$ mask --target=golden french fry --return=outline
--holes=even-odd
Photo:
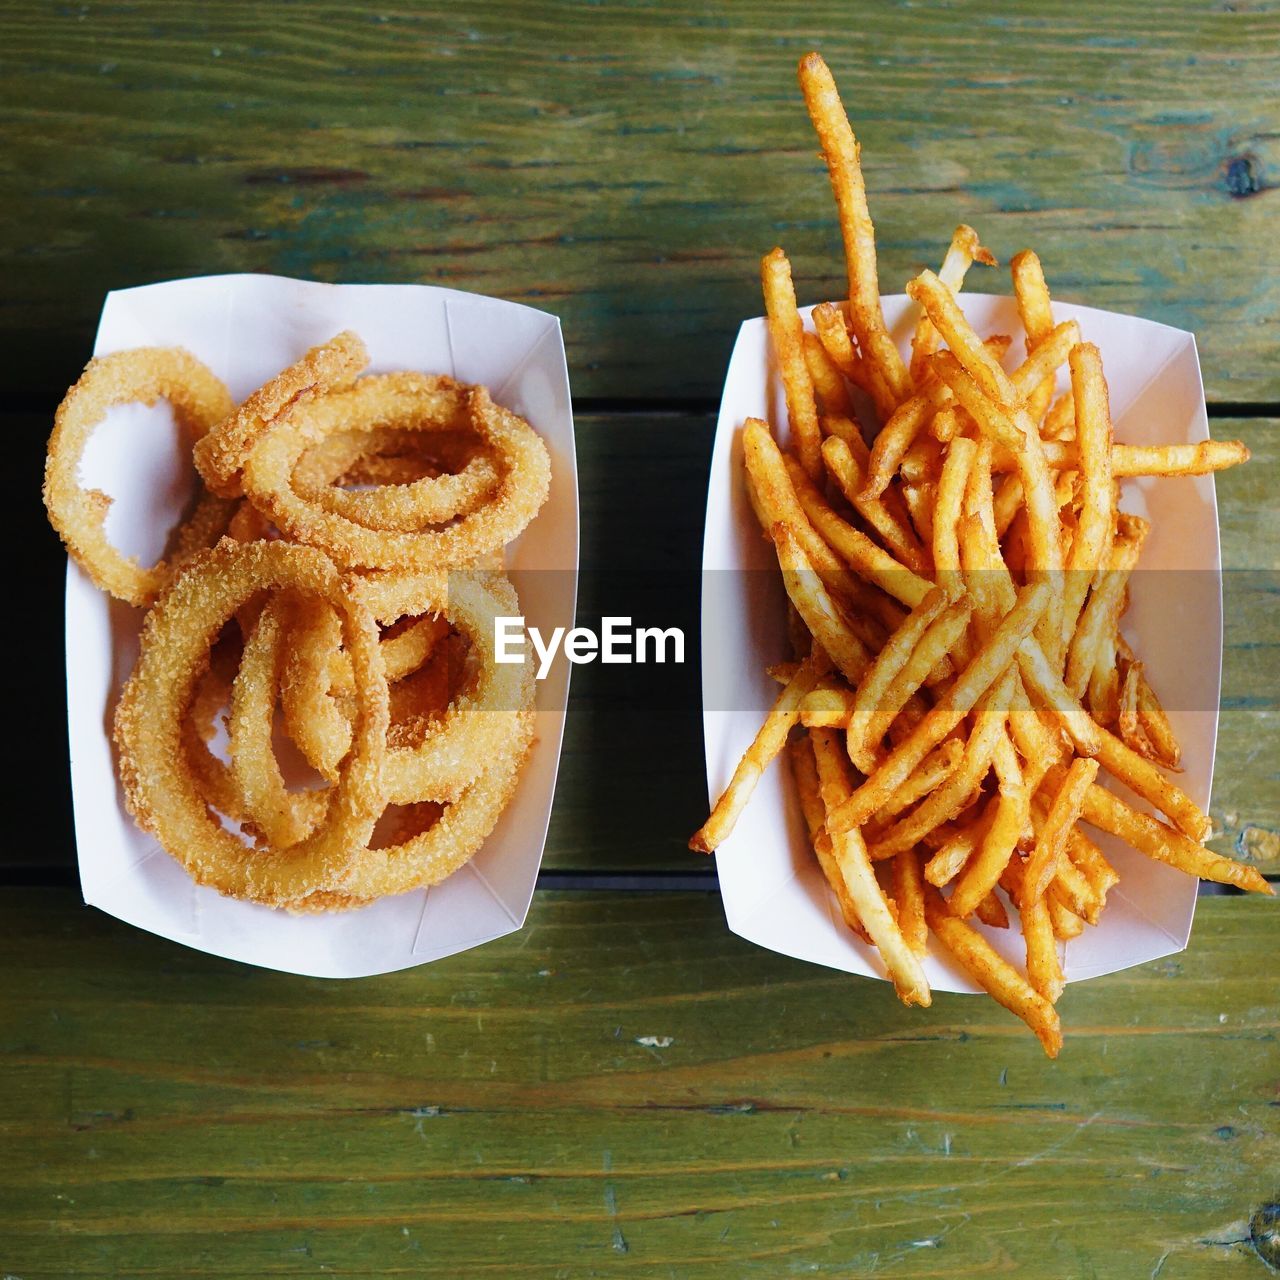
[[[789,460],[788,471],[795,493],[808,520],[824,539],[842,556],[849,567],[895,598],[913,609],[933,588],[933,584],[909,569],[838,515],[798,465]]]
[[[793,660],[770,665],[766,669],[766,674],[778,684],[787,685],[794,677],[801,663],[797,660]]]
[[[896,407],[896,400],[878,370],[870,366],[854,350],[846,322],[847,302],[843,308],[833,303],[819,303],[812,314],[817,336],[829,358],[843,376],[870,398],[881,421],[887,420]]]
[[[1050,297],[1038,256],[1030,250],[1024,250],[1014,256],[1010,263],[1015,295],[1026,335],[1028,353],[1034,351],[1045,339],[1054,326]],[[1052,379],[1046,377],[1027,396],[1027,411],[1037,424],[1048,409],[1054,386]]]
[[[917,956],[922,957],[927,953],[928,928],[924,913],[924,887],[919,856],[915,849],[902,851],[892,862],[892,889],[897,908],[897,923],[906,943]]]
[[[1133,749],[1150,758],[1151,754],[1140,725],[1139,708],[1139,692],[1142,675],[1142,663],[1131,662],[1126,665],[1121,683],[1117,724],[1117,731],[1122,741]]]
[[[863,487],[866,472],[845,440],[829,434],[822,444],[822,456],[828,472],[848,501],[878,535],[889,551],[907,567],[922,575],[932,574],[932,563],[908,521],[891,510],[889,502],[877,498],[867,499]],[[895,491],[890,490],[885,495],[886,500]]]
[[[1025,687],[1035,695],[1054,716],[1066,731],[1080,754],[1086,756],[1098,755],[1102,748],[1101,739],[1103,731],[1080,705],[1050,665],[1040,645],[1032,640],[1021,645],[1016,656]]]
[[[821,442],[813,384],[805,357],[803,324],[798,313],[789,260],[780,248],[776,248],[762,258],[761,271],[768,328],[784,389],[790,428],[797,453],[807,473],[816,479],[821,473],[819,450]]]
[[[1178,829],[1195,841],[1205,840],[1211,832],[1211,820],[1183,791],[1165,777],[1155,765],[1135,752],[1107,729],[1099,727],[1098,762],[1111,774],[1165,815]]]
[[[1111,464],[1113,434],[1107,385],[1103,372],[1100,352],[1094,344],[1082,343],[1072,348],[1069,358],[1077,421],[1076,442],[1083,483],[1079,524],[1066,567],[1060,640],[1053,654],[1065,654],[1070,643],[1089,587],[1097,572],[1109,561],[1114,529],[1114,485]]]
[[[802,336],[804,357],[820,413],[847,415],[852,412],[852,405],[847,388],[839,369],[829,357],[824,347],[815,334],[805,331]]]
[[[935,496],[932,547],[935,570],[939,581],[959,585],[961,578],[961,563],[959,550],[958,531],[969,476],[977,451],[976,441],[958,436],[949,445]]]
[[[865,733],[865,742],[879,742],[884,737],[899,714],[935,670],[964,641],[972,611],[972,601],[966,596],[949,606],[929,627],[907,661],[878,700]]]
[[[850,682],[856,684],[869,664],[870,656],[865,646],[852,631],[815,572],[793,525],[779,522],[771,531],[788,596],[816,641]]]
[[[742,434],[744,458],[748,477],[748,489],[757,517],[767,537],[775,524],[783,522],[793,527],[809,560],[827,588],[844,598],[850,598],[857,589],[857,578],[810,524],[797,498],[784,457],[765,422],[748,418],[744,425]],[[797,473],[804,474],[798,464],[793,464]]]
[[[846,728],[856,693],[847,687],[834,687],[821,685],[808,694],[802,702],[800,710],[800,723],[807,728]]]
[[[1069,834],[1067,847],[1070,860],[1086,879],[1093,899],[1097,904],[1096,910],[1100,914],[1108,892],[1119,880],[1119,875],[1097,845],[1077,827]],[[1096,923],[1096,917],[1089,922]]]
[[[850,790],[847,758],[833,730],[810,730],[833,854],[862,923],[878,949],[900,998],[906,1004],[930,1005],[930,990],[916,955],[904,937],[884,897],[861,836],[857,830],[835,833],[831,829],[831,813],[847,800]]]
[[[1140,518],[1122,515],[1119,519],[1106,569],[1098,573],[1068,649],[1065,682],[1070,693],[1078,699],[1084,695],[1101,647],[1115,631],[1122,607],[1127,580],[1137,561],[1150,524]]]
[[[927,922],[942,944],[969,976],[1001,1004],[1027,1023],[1038,1037],[1048,1057],[1057,1057],[1062,1042],[1060,1020],[1054,1006],[1032,987],[1029,982],[1002,958],[979,933],[953,914],[937,890],[931,887],[925,890],[925,909]]]
[[[937,887],[943,887],[958,875],[980,845],[996,813],[999,796],[994,796],[985,803],[977,817],[966,823],[946,830],[945,838],[939,841],[932,857],[925,867],[925,879]],[[946,828],[939,828],[931,835],[938,836]]]
[[[689,847],[696,852],[711,853],[728,837],[764,771],[782,749],[790,731],[798,721],[800,705],[804,697],[830,669],[830,661],[820,647],[816,648],[801,665],[792,681],[782,690],[752,743],[740,761],[727,788],[717,801],[707,821],[690,840]]]
[[[898,470],[905,455],[936,413],[948,403],[951,397],[946,385],[931,377],[920,390],[902,402],[878,433],[872,446],[864,493],[871,499],[883,493]]]
[[[1041,436],[1047,442],[1065,442],[1074,439],[1075,429],[1075,410],[1073,393],[1069,389],[1054,402],[1045,416],[1041,429]],[[1046,446],[1046,457],[1049,452]]]
[[[875,862],[893,856],[904,849],[912,847],[942,823],[951,820],[971,803],[991,765],[997,744],[1002,734],[1012,691],[1013,674],[1010,670],[979,704],[976,724],[959,767],[907,816],[876,837],[869,847],[868,853]]]
[[[1001,878],[1001,884],[1014,900],[1018,910],[1026,949],[1026,965],[1028,979],[1035,990],[1052,1003],[1056,1003],[1065,985],[1049,904],[1042,897],[1028,902],[1023,893],[1024,865],[1015,857],[1010,862]]]
[[[848,269],[850,318],[864,358],[877,368],[897,402],[910,394],[910,376],[887,329],[881,307],[873,224],[869,212],[860,161],[860,150],[839,97],[833,77],[823,58],[814,52],[801,59],[798,74],[806,104],[823,149],[838,210]]]
[[[993,891],[986,896],[975,908],[974,915],[984,924],[993,928],[1004,929],[1009,927],[1009,917],[1003,904]]]
[[[1098,773],[1098,761],[1090,759],[1078,758],[1072,761],[1056,791],[1026,867],[1023,895],[1031,903],[1042,897],[1049,884],[1057,874],[1060,863],[1065,858],[1068,835],[1080,816],[1086,794]]]
[[[830,839],[825,830],[825,810],[821,798],[819,781],[812,745],[808,736],[792,738],[789,747],[789,759],[811,845],[824,876],[837,898],[845,924],[859,937],[870,945],[871,940],[862,925],[832,852]]]
[[[1059,898],[1051,894],[1041,900],[1047,906],[1055,938],[1064,941],[1080,936],[1085,928],[1085,921]]]
[[[951,898],[951,912],[962,918],[972,913],[995,886],[1014,853],[1029,819],[1030,797],[1013,752],[992,750],[999,784],[995,809],[991,820],[973,857],[969,859],[957,880]]]
[[[945,740],[927,756],[897,792],[870,819],[867,827],[882,830],[896,815],[932,792],[949,778],[959,765],[965,754],[965,743],[956,737]]]
[[[887,641],[859,684],[852,713],[847,726],[849,756],[862,772],[871,773],[878,754],[877,742],[866,737],[874,715],[894,679],[905,665],[929,627],[948,605],[948,597],[942,589],[936,587],[921,602]]]
[[[842,831],[861,824],[888,799],[933,747],[949,734],[985,692],[1003,676],[1021,643],[1036,625],[1048,606],[1049,588],[1044,582],[1025,586],[1014,609],[908,737],[898,744],[877,770],[828,821],[833,830]]]
[[[862,429],[858,422],[850,416],[837,414],[829,414],[820,418],[820,427],[825,436],[836,436],[848,446],[859,466],[864,472],[869,460],[869,447],[866,443]]]
[[[977,232],[967,224],[960,224],[955,230],[938,274],[943,283],[954,293],[960,293],[969,267],[976,261],[991,266],[996,266],[996,259],[980,242]],[[913,382],[918,386],[922,384],[927,372],[927,358],[939,348],[940,336],[926,314],[922,312],[917,321],[912,340],[912,353],[909,370]]]

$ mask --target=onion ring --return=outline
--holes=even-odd
[[[469,420],[500,460],[501,477],[490,498],[452,523],[408,532],[370,528],[308,501],[293,490],[290,477],[306,446],[345,426],[361,403],[395,386],[384,378],[367,378],[349,391],[296,407],[285,421],[268,432],[254,449],[244,467],[245,492],[286,537],[321,548],[343,567],[428,572],[443,566],[465,565],[518,536],[545,502],[549,489],[550,463],[544,442],[523,419],[493,403],[483,386],[469,389]]]
[[[351,398],[331,408],[345,417],[346,429],[306,451],[294,467],[291,483],[296,494],[323,509],[370,528],[410,532],[463,515],[490,495],[498,483],[498,470],[479,439],[458,436],[469,425],[467,389],[449,378],[404,373],[360,380]],[[419,450],[433,452],[437,433],[448,437],[439,453],[455,455],[457,470],[431,466],[406,479],[406,460],[412,472],[416,459],[379,457],[377,450],[409,433],[420,436]],[[354,483],[374,483],[373,490],[351,490],[335,485],[339,479]]]
[[[322,820],[331,798],[328,790],[287,791],[273,748],[274,714],[281,683],[290,599],[279,592],[262,609],[244,650],[232,687],[228,734],[231,777],[241,800],[248,827],[268,845],[286,849],[304,839]],[[351,726],[343,719],[346,738],[344,757],[351,743]],[[340,633],[341,624],[336,613],[332,614]]]
[[[364,847],[385,804],[379,780],[386,749],[388,698],[375,624],[368,611],[343,584],[332,564],[321,552],[280,542],[237,543],[226,538],[183,571],[146,617],[138,661],[116,707],[114,733],[126,803],[136,819],[198,882],[228,894],[270,904],[293,901],[337,883],[354,850]],[[210,813],[182,752],[182,722],[213,642],[240,605],[260,592],[288,588],[325,597],[342,613],[344,646],[351,658],[356,681],[354,741],[334,788],[323,825],[290,849],[251,849],[222,827]]]
[[[389,804],[407,804],[424,800],[455,800],[503,750],[516,732],[520,716],[534,702],[532,663],[502,664],[496,662],[494,618],[518,615],[521,608],[514,587],[504,575],[488,571],[456,571],[449,574],[352,576],[352,590],[380,622],[402,616],[430,614],[444,617],[469,640],[478,671],[473,682],[455,695],[443,714],[426,724],[419,743],[392,746],[383,768],[383,787]]]
[[[100,589],[133,605],[144,606],[156,598],[173,576],[174,566],[162,560],[148,569],[116,550],[105,537],[105,521],[112,499],[100,490],[82,488],[77,475],[87,442],[110,408],[134,402],[152,405],[162,397],[172,406],[178,423],[197,441],[232,410],[233,403],[225,386],[206,367],[187,352],[177,348],[142,348],[93,359],[59,406],[48,448],[43,494],[50,521],[71,555]],[[202,524],[212,508],[197,505]],[[175,538],[191,542],[197,530]]]
[[[301,359],[264,384],[198,442],[194,454],[197,469],[212,492],[229,498],[241,495],[241,470],[253,447],[288,410],[326,392],[350,385],[369,361],[368,353],[362,340],[352,331],[343,331],[326,343],[311,348]]]

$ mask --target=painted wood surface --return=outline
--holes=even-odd
[[[245,269],[339,281],[421,281],[492,293],[556,310],[564,318],[578,395],[648,399],[716,395],[736,322],[759,311],[757,257],[780,241],[794,257],[801,299],[815,301],[837,289],[842,270],[832,204],[794,78],[798,54],[821,46],[835,70],[863,144],[887,292],[939,257],[957,220],[974,223],[1002,261],[1033,244],[1062,298],[1147,316],[1197,331],[1211,399],[1234,401],[1280,399],[1280,368],[1274,359],[1280,291],[1274,260],[1280,161],[1280,10],[1269,0],[1241,4],[1121,0],[936,3],[814,1],[798,13],[761,0],[681,0],[629,5],[570,0],[531,4],[172,3],[167,0],[111,5],[8,0],[1,8],[5,145],[0,181],[7,259],[0,328],[28,390],[54,396],[83,361],[105,289],[179,276]],[[995,273],[978,290],[1009,291]]]
[[[887,985],[780,958],[729,935],[714,894],[541,894],[523,933],[424,968],[375,980],[335,983],[289,978],[198,955],[83,910],[68,891],[9,891],[0,898],[0,964],[23,977],[0,988],[0,1273],[36,1280],[84,1276],[262,1276],[681,1277],[1070,1275],[1257,1278],[1267,1274],[1249,1240],[1249,1218],[1280,1191],[1275,1048],[1280,1012],[1274,907],[1240,899],[1205,899],[1186,954],[1068,989],[1061,1003],[1067,1038],[1062,1058],[1049,1064],[1026,1029],[984,997],[938,996],[932,1010],[903,1010]]]

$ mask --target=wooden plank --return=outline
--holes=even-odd
[[[1062,1059],[1049,1064],[1028,1032],[986,998],[939,996],[931,1010],[903,1010],[887,987],[772,955],[727,933],[714,895],[540,894],[523,933],[415,971],[348,983],[303,980],[197,955],[81,908],[67,891],[0,893],[0,956],[11,978],[0,995],[1,1236],[6,1273],[32,1280],[111,1274],[222,1278],[303,1275],[602,1276],[622,1265],[641,1277],[849,1276],[889,1267],[903,1277],[989,1274],[1259,1277],[1264,1272],[1247,1241],[1249,1216],[1274,1194],[1280,1155],[1273,1048],[1280,1017],[1275,904],[1244,899],[1206,899],[1186,954],[1068,989],[1061,1004],[1068,1035]]]
[[[192,273],[266,271],[338,281],[426,281],[497,294],[552,309],[563,317],[579,396],[716,396],[737,321],[759,312],[757,257],[780,240],[794,257],[801,297],[812,302],[838,289],[842,271],[831,201],[793,76],[798,54],[819,45],[835,69],[863,142],[887,290],[938,258],[956,221],[973,222],[1002,259],[1033,244],[1061,298],[1145,315],[1197,331],[1212,399],[1280,400],[1280,371],[1272,357],[1280,287],[1273,265],[1280,166],[1280,17],[1273,4],[1164,3],[1154,24],[1146,0],[1085,0],[1067,10],[1056,0],[921,7],[814,0],[798,21],[767,0],[701,0],[605,7],[568,0],[535,5],[174,3],[157,0],[115,6],[37,5],[4,3],[6,156],[0,188],[7,247],[0,328],[22,391],[51,397],[83,363],[104,290]],[[975,287],[1006,292],[1003,274]]]

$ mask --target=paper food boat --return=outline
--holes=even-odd
[[[79,870],[84,901],[141,928],[205,952],[284,971],[320,977],[360,977],[415,966],[480,944],[522,927],[538,872],[554,793],[568,693],[568,664],[560,664],[537,688],[537,739],[513,799],[476,858],[435,888],[385,899],[353,912],[302,917],[226,897],[198,885],[126,813],[107,730],[118,690],[132,668],[143,612],[109,599],[71,562],[68,569],[66,604],[69,740]],[[552,464],[551,494],[541,513],[506,555],[529,624],[544,628],[573,625],[578,559],[578,511],[575,449],[566,361],[558,320],[547,313],[499,300],[434,287],[324,284],[257,275],[231,275],[182,280],[108,294],[101,318],[94,354],[141,346],[185,346],[225,381],[237,401],[314,345],[349,327],[362,335],[371,355],[370,372],[406,369],[445,374],[488,386],[495,400],[527,418],[548,445]],[[167,407],[115,409],[91,439],[82,478],[116,497],[107,527],[114,544],[151,564],[192,492],[193,471],[178,444]]]
[[[790,656],[785,633],[785,596],[771,545],[761,535],[745,492],[740,429],[747,416],[763,417],[780,430],[786,422],[785,400],[773,364],[763,317],[741,325],[723,390],[711,467],[703,555],[702,668],[707,787],[714,802],[778,693],[764,667]],[[1122,509],[1149,516],[1152,524],[1122,627],[1168,711],[1184,753],[1179,785],[1203,808],[1209,803],[1216,738],[1222,650],[1221,566],[1214,481],[1212,477],[1123,480]],[[878,955],[849,932],[811,851],[784,759],[767,771],[733,833],[717,853],[717,868],[728,924],[736,934],[780,953],[861,975],[885,977]],[[1208,439],[1208,425],[1194,336],[1154,322],[1054,301],[1055,319],[1078,319],[1084,339],[1100,346],[1109,383],[1116,440],[1138,444],[1197,442]],[[1098,924],[1064,946],[1064,969],[1067,982],[1102,975],[1179,951],[1188,943],[1198,881],[1090,828],[1121,877]],[[963,307],[979,334],[1014,334],[1008,367],[1021,358],[1023,334],[1013,299],[965,293]],[[936,990],[966,992],[978,990],[932,939],[924,973]],[[915,312],[904,294],[884,298],[886,320],[906,355]],[[978,926],[999,952],[1021,969],[1025,958],[1020,930]]]

